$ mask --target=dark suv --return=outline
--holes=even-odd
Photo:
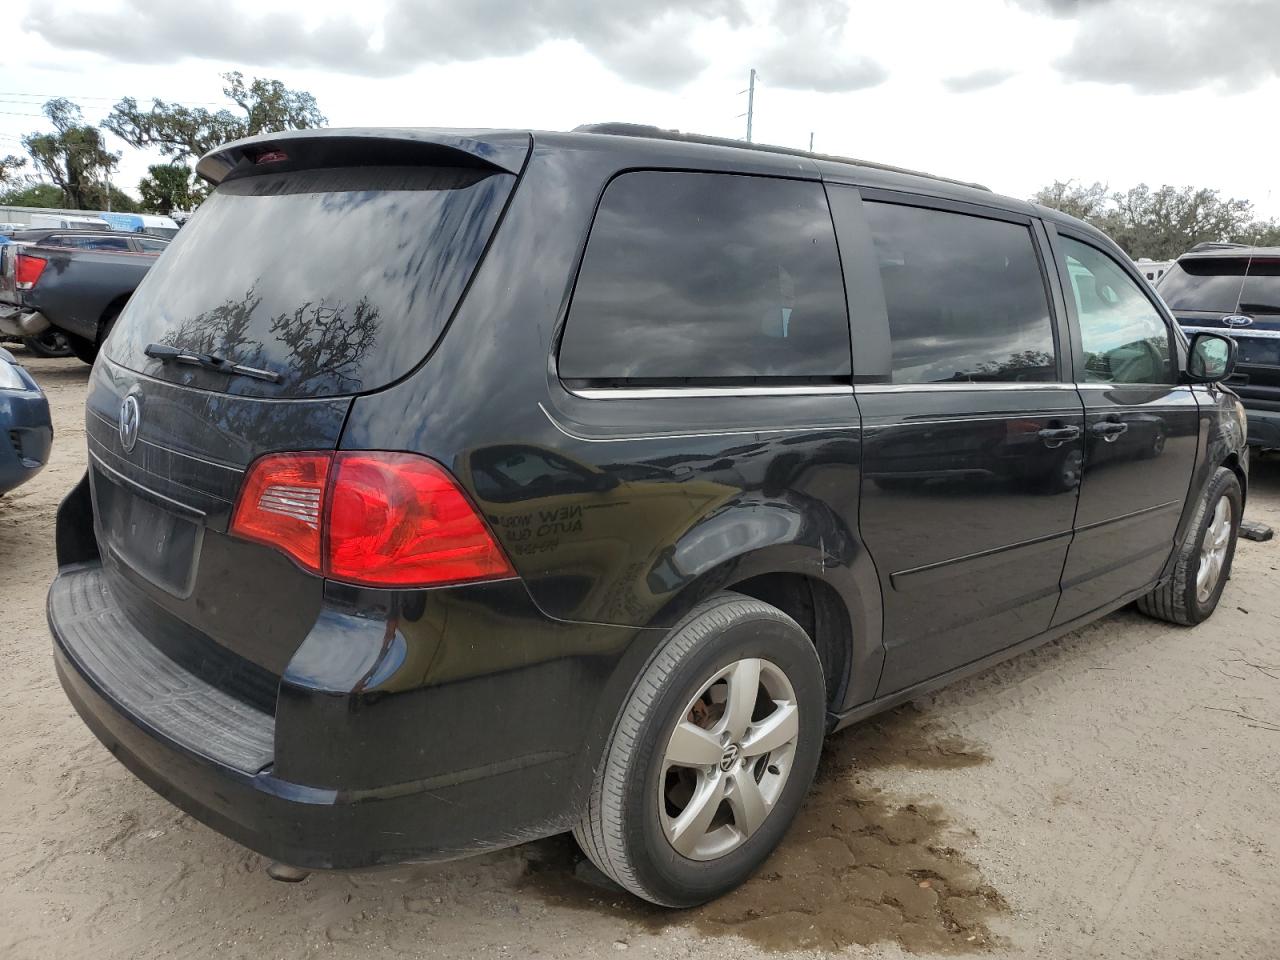
[[[1229,385],[1241,397],[1248,417],[1248,440],[1251,446],[1280,449],[1280,248],[1249,247],[1233,244],[1206,243],[1198,246],[1175,262],[1156,287],[1188,334],[1203,331],[1229,334],[1238,343],[1239,360]]]
[[[304,131],[236,142],[204,157],[198,171],[217,188],[137,290],[93,368],[86,402],[90,469],[57,516],[58,575],[47,600],[59,676],[84,721],[128,768],[195,817],[282,864],[309,869],[452,857],[572,830],[592,861],[636,895],[670,906],[702,902],[738,885],[781,839],[810,784],[825,734],[1015,654],[1136,600],[1152,616],[1191,625],[1211,615],[1228,576],[1247,483],[1243,410],[1217,382],[1232,372],[1232,341],[1209,334],[1188,340],[1121,250],[1085,224],[978,187],[871,164],[617,125],[561,133],[395,130]]]

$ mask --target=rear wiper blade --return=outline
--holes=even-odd
[[[216,355],[183,350],[165,344],[151,343],[144,348],[144,354],[154,359],[192,365],[233,375],[239,375],[275,383],[281,382],[281,375],[276,372],[235,363]]]
[[[1237,305],[1241,311],[1264,313],[1280,313],[1280,305],[1255,302],[1242,302]]]

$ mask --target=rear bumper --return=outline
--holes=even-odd
[[[404,778],[405,769],[433,743],[428,733],[416,727],[407,731],[408,748],[397,753],[367,745],[380,759],[383,787],[327,788],[292,782],[278,775],[273,751],[278,732],[275,719],[243,704],[221,702],[199,687],[203,682],[157,652],[113,603],[99,562],[65,566],[50,590],[47,609],[58,676],[70,701],[92,732],[136,776],[162,796],[207,825],[264,856],[303,868],[349,868],[399,862],[449,859],[557,833],[573,825],[582,757],[561,753],[527,758],[529,763],[495,764],[416,780]],[[319,752],[328,738],[323,728],[312,728],[309,737]],[[228,726],[241,732],[230,745],[217,732]],[[311,709],[307,715],[316,720],[326,711]],[[168,665],[147,665],[158,656]]]

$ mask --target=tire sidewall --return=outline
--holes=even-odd
[[[1203,513],[1186,560],[1186,569],[1184,589],[1184,602],[1192,623],[1199,623],[1208,618],[1216,609],[1231,573],[1242,514],[1242,492],[1238,479],[1231,471],[1223,469],[1217,473],[1211,481],[1205,495]],[[1196,578],[1202,558],[1202,550],[1218,501],[1225,496],[1230,500],[1232,511],[1232,529],[1226,557],[1215,588],[1206,601],[1202,604],[1197,597]]]
[[[770,616],[763,612],[745,614],[694,647],[676,666],[666,686],[655,699],[639,727],[637,742],[640,746],[628,767],[622,805],[624,837],[638,880],[664,902],[674,906],[688,906],[707,901],[739,885],[771,852],[782,838],[806,796],[816,770],[825,730],[825,683],[815,649],[800,627],[780,613]],[[739,847],[723,857],[709,861],[691,861],[677,853],[666,838],[659,819],[658,802],[662,755],[683,710],[711,676],[735,661],[753,657],[768,660],[781,669],[793,686],[800,710],[800,731],[791,773],[780,797],[761,828]]]

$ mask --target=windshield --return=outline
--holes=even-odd
[[[135,292],[105,348],[109,359],[148,374],[217,390],[261,396],[297,397],[351,394],[381,387],[408,373],[427,354],[449,319],[493,230],[515,177],[472,170],[430,167],[375,167],[314,170],[247,177],[223,183],[169,245]],[[151,342],[216,355],[236,363],[279,373],[280,383],[201,372],[148,358],[143,351]]]
[[[1189,258],[1178,261],[1163,278],[1157,288],[1161,296],[1172,309],[1229,313],[1280,313],[1280,257],[1225,257]]]

